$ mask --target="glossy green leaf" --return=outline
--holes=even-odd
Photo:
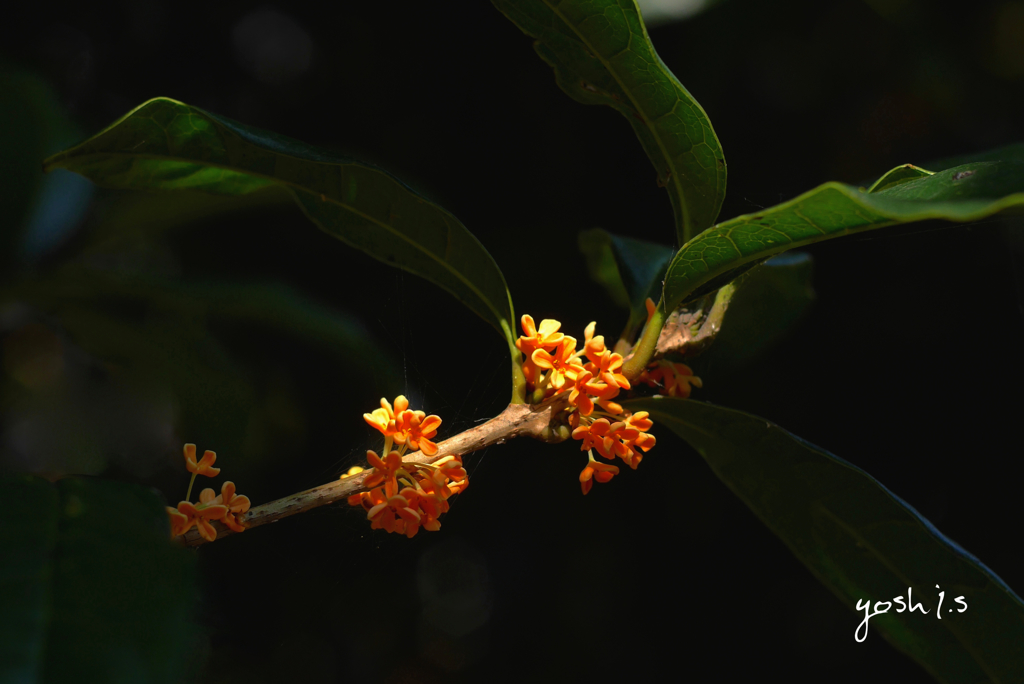
[[[895,646],[909,655],[940,681],[950,684],[1010,683],[1024,680],[1024,603],[1000,578],[866,472],[756,416],[691,400],[650,398],[628,401],[629,409],[649,411],[653,420],[679,434],[697,450],[717,475],[851,611],[850,636],[852,640],[865,613],[855,613],[858,601],[885,602],[913,591],[913,601],[923,604],[928,613],[896,612],[897,606],[868,620],[868,640],[880,633]],[[942,620],[937,619],[938,583],[944,593]],[[968,607],[962,614],[954,598],[962,596]]]
[[[717,225],[695,238],[680,249],[669,266],[665,289],[666,309],[671,310],[686,302],[716,289],[772,255],[794,248],[833,238],[892,225],[928,219],[941,219],[964,222],[977,220],[1004,210],[1024,207],[1024,163],[1013,161],[985,161],[965,164],[912,180],[907,180],[871,193],[840,183],[826,183],[792,200],[754,214],[743,215]]]
[[[0,681],[39,684],[71,682],[180,682],[196,649],[196,629],[189,618],[197,597],[194,555],[172,543],[164,503],[151,490],[118,482],[70,477],[54,485],[41,478],[23,475],[0,476],[0,597]]]
[[[452,294],[500,331],[513,351],[513,308],[502,273],[486,249],[454,216],[419,195],[383,170],[276,134],[255,129],[174,100],[159,98],[146,102],[88,140],[45,161],[45,169],[65,168],[78,172],[104,187],[153,190],[197,189],[228,195],[248,194],[275,184],[286,188],[310,219],[326,232],[384,262],[430,280]]]
[[[656,303],[661,297],[662,281],[669,262],[675,252],[669,247],[646,241],[613,234],[601,229],[593,229],[580,232],[579,244],[586,257],[591,277],[607,290],[615,303],[629,308],[630,316],[621,337],[631,341],[646,320],[645,300],[650,296]]]
[[[611,106],[628,119],[656,170],[658,184],[667,187],[676,217],[677,238],[680,245],[713,224],[721,208],[726,188],[726,164],[720,143],[704,110],[661,60],[651,42],[634,0],[492,0],[493,4],[527,34],[536,39],[534,46],[539,56],[553,68],[558,85],[577,102]]]

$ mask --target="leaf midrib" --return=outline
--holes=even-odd
[[[361,212],[349,205],[323,193],[291,181],[287,181],[258,172],[244,171],[222,164],[163,155],[117,152],[95,152],[73,157],[66,155],[54,163],[59,166],[63,160],[75,158],[80,159],[91,157],[126,157],[134,159],[150,159],[180,162],[221,169],[264,180],[271,183],[320,195],[330,202],[388,231],[444,267],[446,271],[453,275],[478,297],[496,317],[500,325],[507,318],[497,311],[488,298],[461,274],[435,255],[391,226]],[[362,165],[355,162],[351,164],[330,164],[291,156],[313,164],[321,164],[333,166],[354,166],[378,171],[371,167]],[[415,196],[416,200],[434,207],[439,211],[448,213],[423,198]],[[507,335],[507,331],[502,330],[503,334]],[[270,154],[280,154],[275,151]],[[281,154],[286,157],[292,155]],[[451,230],[449,226],[449,240]]]
[[[684,236],[692,232],[690,214],[688,205],[673,158],[668,152],[651,119],[635,99],[630,89],[626,87],[616,70],[611,67],[609,62],[596,50],[582,33],[548,0],[541,0],[545,5],[569,27],[572,31],[613,77],[642,118],[645,126],[652,134],[661,152],[669,167],[673,185],[676,189],[684,216]],[[659,71],[664,75],[661,65],[656,65]],[[630,39],[635,35],[629,30]],[[626,50],[632,50],[631,46],[627,46]],[[675,100],[679,100],[677,92]]]

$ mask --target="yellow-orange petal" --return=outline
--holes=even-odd
[[[524,314],[521,318],[521,326],[525,336],[530,337],[534,337],[537,335],[537,331],[534,320],[530,315]]]
[[[398,470],[402,465],[402,456],[396,451],[392,451],[386,456],[385,461],[387,469],[392,472]]]
[[[531,354],[531,360],[535,366],[546,370],[554,368],[554,357],[544,349],[538,348]]]
[[[205,488],[200,492],[199,496],[199,500],[201,504],[208,504],[214,501],[216,494],[212,488]]]
[[[214,527],[206,519],[200,518],[196,520],[196,525],[202,537],[208,541],[211,542],[216,539],[217,533]]]
[[[222,505],[209,505],[202,508],[197,508],[200,519],[218,520],[224,517],[229,512],[227,507]]]
[[[197,472],[193,469],[196,467],[196,444],[185,444],[183,450],[187,468],[189,472]]]
[[[404,411],[408,410],[409,405],[409,401],[404,395],[400,395],[395,399],[394,406],[394,411],[396,415]]]
[[[236,495],[231,500],[230,504],[228,504],[229,510],[233,513],[245,513],[250,509],[251,503],[248,497],[244,495]]]
[[[214,462],[216,461],[216,453],[207,449],[199,462],[194,473],[210,477],[214,477],[219,474],[221,469],[212,467]]]
[[[244,524],[232,514],[228,514],[220,521],[234,532],[239,533],[244,532],[246,528]]]
[[[537,331],[542,338],[547,338],[552,336],[557,333],[560,328],[561,324],[560,322],[554,319],[543,319]]]

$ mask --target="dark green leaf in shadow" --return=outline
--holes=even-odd
[[[278,331],[304,342],[315,344],[331,354],[344,369],[354,377],[380,387],[384,393],[397,389],[399,380],[395,362],[383,356],[379,345],[357,319],[317,303],[285,284],[269,282],[237,282],[213,281],[181,282],[151,277],[116,275],[95,270],[68,268],[45,277],[27,280],[10,290],[10,295],[54,312],[65,306],[140,308],[166,315],[172,313],[183,321],[224,322]]]
[[[729,372],[739,369],[778,342],[803,318],[815,297],[812,285],[813,261],[808,253],[794,252],[779,255],[770,259],[740,278],[713,343],[703,354],[699,363],[718,372]]]
[[[790,249],[842,236],[892,225],[930,219],[942,219],[961,222],[974,221],[1008,209],[1020,209],[1024,204],[1024,163],[1009,162],[976,162],[947,169],[939,173],[901,182],[876,192],[868,193],[852,186],[834,182],[824,184],[792,200],[753,214],[743,215],[717,225],[693,239],[679,250],[669,267],[666,278],[665,297],[667,310],[715,290],[765,258]]]
[[[68,478],[53,485],[40,478],[21,475],[0,475],[0,596],[0,681],[40,683],[77,682],[180,682],[196,647],[196,632],[189,616],[197,599],[194,556],[170,542],[167,515],[162,500],[152,491],[132,485],[95,479]]]
[[[699,452],[714,472],[852,612],[861,600],[888,602],[913,590],[913,602],[923,604],[928,613],[895,612],[898,606],[869,620],[867,639],[877,631],[941,681],[951,684],[1006,683],[1024,681],[1024,603],[1004,582],[976,558],[942,534],[920,514],[864,471],[763,419],[738,411],[690,400],[655,397],[626,402],[630,410],[648,410],[653,420],[677,433]],[[938,584],[945,593],[942,618],[937,620]],[[851,612],[850,639],[864,616],[863,610],[855,617]],[[954,598],[962,595],[969,608],[961,614]]]
[[[39,166],[42,159],[74,141],[76,134],[54,91],[45,81],[29,73],[0,64],[0,175],[5,183],[0,195],[0,264],[8,265],[17,258],[32,258],[42,253],[65,236],[78,222],[88,203],[93,188],[77,176],[64,172],[46,177]]]
[[[276,134],[255,129],[173,100],[161,98],[147,101],[87,141],[47,159],[46,169],[68,168],[107,188],[162,190],[196,189],[228,195],[243,195],[275,185],[286,188],[309,218],[326,232],[384,262],[430,280],[452,294],[502,333],[515,357],[512,304],[502,273],[479,241],[451,214],[420,196],[383,170]]]
[[[577,102],[611,106],[628,119],[656,170],[658,184],[667,188],[674,209],[678,243],[683,244],[715,222],[726,193],[726,164],[720,143],[704,110],[662,61],[651,42],[634,0],[492,0],[494,5],[528,35],[538,40],[533,44],[539,56],[553,68],[558,86]]]
[[[610,233],[601,229],[592,229],[580,232],[579,244],[586,257],[591,277],[606,289],[617,305],[629,307],[630,315],[621,337],[631,342],[636,333],[645,324],[647,314],[644,302],[649,297],[656,302],[660,300],[662,284],[666,268],[674,253],[670,247]]]

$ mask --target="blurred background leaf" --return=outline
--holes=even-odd
[[[0,542],[5,550],[0,563],[0,586],[5,600],[0,603],[0,680],[7,682],[97,682],[136,681],[175,683],[195,675],[200,666],[204,635],[193,621],[198,597],[195,557],[170,541],[167,514],[159,496],[146,488],[98,479],[70,478],[52,484],[40,478],[23,475],[0,475]]]
[[[4,131],[0,138],[0,193],[0,266],[9,268],[20,262],[37,258],[67,237],[79,222],[92,194],[92,185],[69,173],[44,175],[40,163],[41,159],[74,142],[78,133],[60,103],[58,95],[43,78],[0,61],[0,130]]]

